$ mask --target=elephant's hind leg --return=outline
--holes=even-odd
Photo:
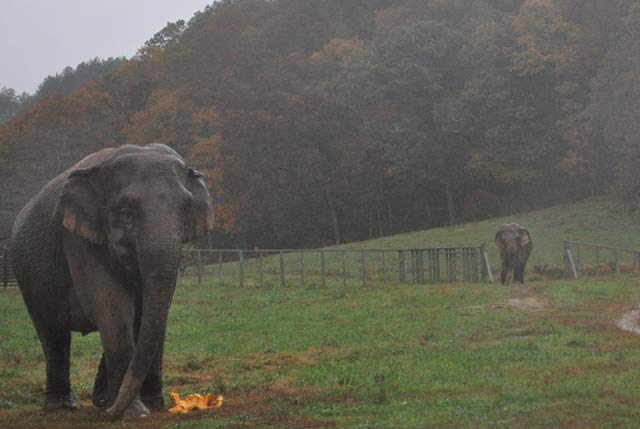
[[[63,326],[58,326],[50,323],[44,324],[34,320],[44,351],[46,362],[46,386],[44,411],[51,411],[59,410],[63,409],[72,410],[78,409],[71,392],[70,379],[70,354],[71,332]]]
[[[52,293],[44,297],[41,290],[33,288],[33,284],[50,284],[52,276],[35,277],[26,275],[24,272],[18,271],[18,279],[22,294],[42,347],[45,356],[46,370],[45,411],[53,411],[62,409],[75,410],[77,406],[71,394],[70,377],[70,354],[71,332],[64,319],[66,312],[59,304],[64,302],[64,298]],[[44,290],[61,292],[60,285],[55,285]]]

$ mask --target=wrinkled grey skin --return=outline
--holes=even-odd
[[[532,250],[533,244],[529,232],[517,223],[504,224],[498,231],[495,237],[495,242],[499,249],[502,267],[500,279],[502,284],[508,283],[509,285],[513,281],[524,283],[524,274],[527,261]]]
[[[12,247],[15,273],[26,305],[43,348],[46,360],[45,410],[75,409],[76,405],[71,395],[69,375],[69,356],[71,333],[99,331],[104,351],[95,383],[93,401],[97,406],[110,406],[106,412],[109,417],[148,415],[149,409],[162,409],[162,357],[167,315],[174,291],[183,242],[193,240],[214,226],[211,199],[200,173],[187,167],[181,157],[166,145],[153,144],[145,147],[128,146],[96,152],[52,180],[20,212],[13,228]]]

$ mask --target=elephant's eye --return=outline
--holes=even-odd
[[[123,208],[118,211],[118,219],[120,223],[126,226],[130,226],[133,222],[133,212],[131,209],[127,208]]]

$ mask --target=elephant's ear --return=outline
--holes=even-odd
[[[529,233],[526,229],[522,228],[520,231],[521,235],[521,246],[524,247],[530,244],[531,242],[531,238]]]
[[[494,241],[500,247],[504,247],[504,244],[501,239],[501,232],[500,230],[496,233]]]
[[[69,175],[63,189],[54,213],[54,219],[62,219],[62,223],[65,228],[94,243],[99,244],[104,242],[106,235],[106,228],[101,211],[102,203],[101,193],[95,185],[95,178],[98,167],[86,169],[77,169]]]
[[[212,230],[214,226],[214,216],[212,200],[203,179],[203,174],[193,169],[189,169],[189,175],[187,183],[187,189],[192,193],[193,197],[192,203],[184,222],[183,237],[183,242],[188,242],[193,241],[207,233],[207,231]]]

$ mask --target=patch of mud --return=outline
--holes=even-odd
[[[628,311],[623,314],[616,324],[619,328],[627,332],[631,332],[640,335],[640,308],[636,308]]]
[[[529,297],[516,298],[512,298],[500,303],[493,306],[494,309],[506,309],[526,311],[539,311],[545,309],[545,304],[541,299],[534,297],[529,296]]]

